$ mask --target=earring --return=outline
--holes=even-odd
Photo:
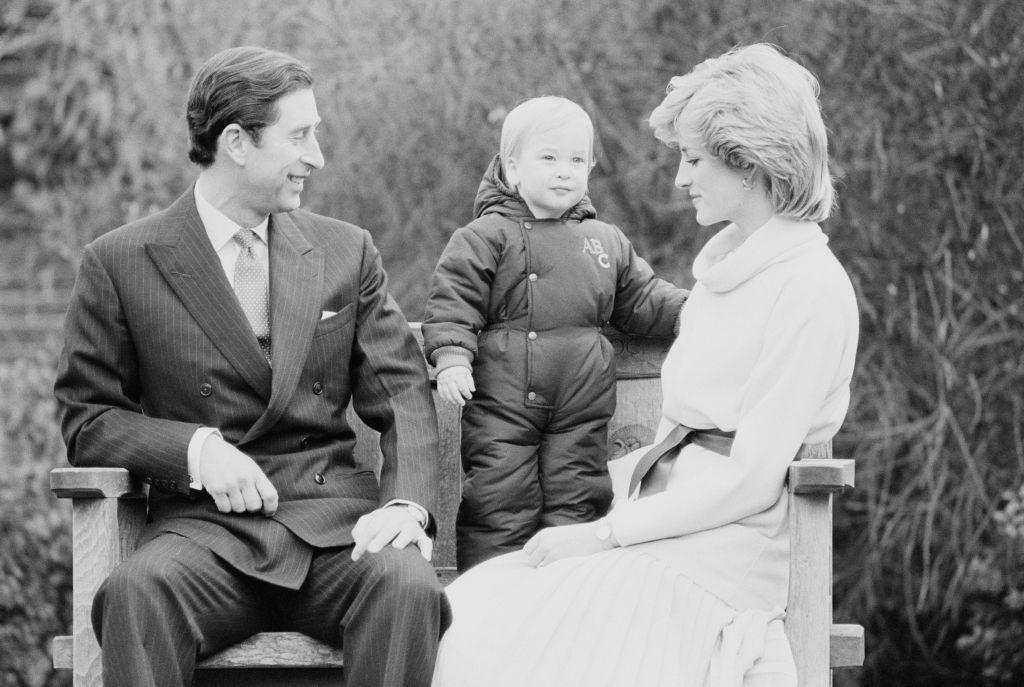
[[[745,190],[751,190],[753,187],[750,179],[745,177],[742,181],[742,185]]]

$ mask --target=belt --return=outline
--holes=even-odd
[[[644,454],[634,468],[629,485],[628,494],[633,495],[639,486],[639,496],[644,496],[662,491],[666,488],[669,474],[675,460],[684,446],[691,443],[701,446],[716,453],[727,456],[730,454],[735,432],[726,432],[717,428],[705,429],[696,429],[679,424],[664,439]]]

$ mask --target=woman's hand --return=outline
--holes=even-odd
[[[471,398],[475,388],[473,377],[470,369],[459,364],[439,371],[436,378],[438,395],[447,402],[461,406],[465,406],[465,401]]]
[[[523,549],[531,566],[538,567],[552,563],[563,558],[590,555],[613,547],[614,543],[610,540],[602,541],[597,537],[598,522],[573,525],[567,525],[542,529],[527,542]]]

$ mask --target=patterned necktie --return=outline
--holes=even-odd
[[[271,358],[270,349],[269,301],[267,277],[255,255],[253,247],[258,237],[252,229],[241,228],[233,237],[241,247],[235,266],[234,277],[234,289],[239,302],[250,323],[269,364]]]

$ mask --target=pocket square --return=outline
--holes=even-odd
[[[322,311],[320,320],[323,320],[331,317],[337,314],[337,312],[335,311],[328,311],[324,310],[326,311]]]

